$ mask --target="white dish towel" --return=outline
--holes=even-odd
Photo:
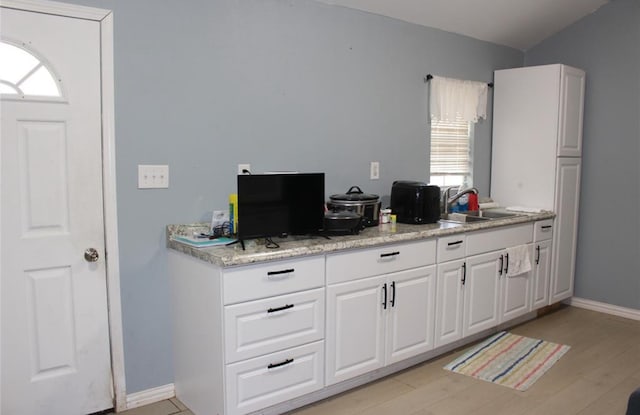
[[[531,271],[532,269],[529,251],[529,247],[526,245],[521,245],[505,249],[508,256],[508,267],[506,277],[513,277]]]

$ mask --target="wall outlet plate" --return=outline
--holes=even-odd
[[[372,161],[370,164],[370,179],[373,180],[378,180],[380,177],[380,165],[378,161]]]
[[[238,164],[237,169],[237,174],[240,175],[246,174],[250,174],[251,170],[251,165],[249,164]],[[244,170],[246,170],[250,173],[245,173]]]

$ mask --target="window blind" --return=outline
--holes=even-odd
[[[431,143],[430,172],[432,176],[444,176],[449,175],[466,176],[470,176],[470,127],[469,122],[458,119],[455,121],[431,121]]]

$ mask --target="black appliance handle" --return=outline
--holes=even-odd
[[[537,245],[536,250],[536,261],[535,259],[536,264],[539,264],[540,258],[540,245]]]
[[[267,272],[267,276],[275,276],[279,275],[288,274],[295,272],[295,269],[293,268],[289,268],[291,269],[287,269],[276,271],[271,271]]]
[[[466,281],[466,270],[467,272],[466,263],[465,261],[462,266],[463,275],[462,278],[461,283],[462,281],[462,285],[465,285]]]
[[[509,253],[505,254],[505,268],[504,272],[505,276],[507,275],[509,266]]]
[[[395,306],[396,288],[396,284],[394,280],[391,284],[392,293],[391,302],[390,300],[391,307],[393,307]]]
[[[285,305],[280,307],[274,308],[269,308],[267,311],[267,313],[272,313],[289,309],[294,307],[294,304],[287,304]]]
[[[349,188],[349,190],[345,193],[348,194],[352,194],[354,193],[361,194],[364,192],[357,186],[353,186]],[[355,189],[357,190],[354,190]]]
[[[385,253],[380,254],[380,258],[383,258],[397,256],[401,253],[398,251],[393,251],[395,252]]]
[[[450,246],[453,246],[462,244],[464,242],[461,240],[459,240],[454,242],[450,242],[446,245]]]
[[[502,255],[500,255],[499,275],[501,276],[503,273],[504,260],[504,256]]]
[[[383,286],[383,291],[384,295],[383,297],[383,301],[382,306],[383,304],[383,309],[387,310],[387,285],[386,282]]]
[[[295,361],[294,360],[292,357],[291,359],[287,359],[281,362],[273,364],[270,364],[266,367],[269,369],[280,367],[291,363]]]

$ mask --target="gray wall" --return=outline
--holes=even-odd
[[[131,393],[173,382],[171,359],[170,296],[166,267],[165,224],[209,220],[212,209],[225,209],[229,193],[235,192],[236,163],[251,163],[253,171],[290,170],[326,172],[326,195],[345,192],[351,185],[359,185],[367,192],[388,196],[393,179],[428,180],[427,89],[422,79],[427,73],[490,82],[495,69],[522,66],[523,52],[456,35],[361,12],[303,0],[156,1],[72,0],[80,4],[114,10],[115,26],[115,62],[117,173],[122,301],[127,392]],[[490,119],[476,126],[475,184],[487,196],[490,174]],[[137,164],[170,164],[170,189],[137,191]],[[369,181],[369,161],[380,161],[381,181]]]
[[[575,290],[575,296],[620,306],[640,309],[640,171],[638,159],[640,151],[640,2],[636,0],[615,0],[525,53],[526,66],[559,62],[585,69],[587,75],[583,143],[583,159]]]

